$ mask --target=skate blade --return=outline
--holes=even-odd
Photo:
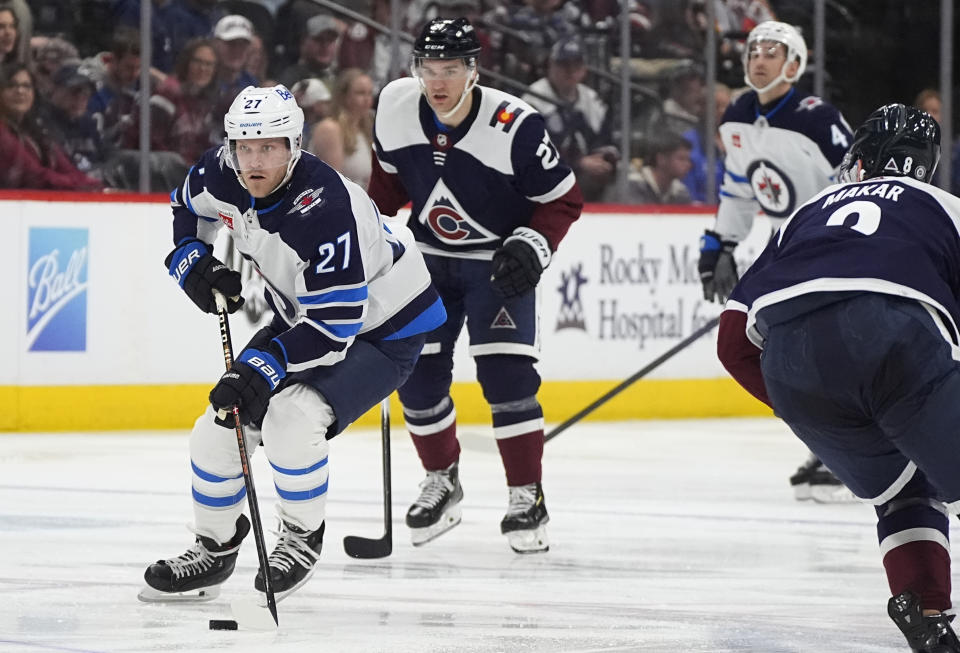
[[[515,552],[521,554],[539,553],[549,551],[549,543],[546,532],[546,526],[542,525],[533,530],[523,530],[513,531],[506,533],[509,545]]]
[[[460,504],[448,508],[441,516],[437,523],[427,527],[419,528],[411,528],[411,541],[414,547],[421,546],[435,539],[460,523],[462,518],[462,512]]]
[[[810,483],[801,483],[793,486],[794,496],[796,500],[803,501],[812,499],[811,488]]]
[[[855,503],[859,503],[860,499],[855,496],[849,489],[842,485],[813,485],[811,488],[811,497],[814,502],[822,504]]]
[[[269,631],[278,629],[278,624],[265,604],[261,605],[258,601],[247,598],[241,598],[231,601],[231,612],[240,629]]]
[[[220,593],[220,587],[216,586],[183,592],[163,592],[148,586],[141,589],[138,595],[138,599],[143,602],[172,603],[182,602],[185,603],[198,603],[210,601],[218,597]]]

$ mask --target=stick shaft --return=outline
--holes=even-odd
[[[242,424],[240,423],[239,408],[234,405],[233,410],[236,437],[241,460],[241,465],[247,496],[252,528],[257,550],[261,572],[263,576],[265,593],[268,607],[276,623],[278,624],[278,615],[275,596],[272,586],[267,553],[255,487],[249,465],[249,458]],[[232,341],[230,331],[226,302],[222,295],[216,293],[216,298],[225,366],[228,371],[233,367]]]
[[[545,437],[545,441],[549,441],[577,422],[581,420],[644,376],[668,360],[714,328],[719,322],[719,318],[713,318],[689,336],[658,357],[574,415],[550,431]]]

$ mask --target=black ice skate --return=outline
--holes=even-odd
[[[461,519],[461,509],[459,505],[463,498],[463,494],[458,475],[458,463],[454,462],[447,469],[435,471],[427,471],[426,478],[420,484],[421,494],[408,511],[406,515],[406,524],[411,530],[411,538],[413,546],[420,546],[432,540],[460,523]]]
[[[790,482],[797,500],[812,500],[818,503],[845,503],[859,501],[851,492],[816,456],[812,455],[790,478]]]
[[[249,532],[250,524],[245,515],[241,514],[236,522],[236,533],[229,542],[219,544],[211,538],[198,534],[194,545],[183,554],[175,558],[157,561],[146,570],[144,577],[148,587],[143,588],[138,596],[140,600],[148,602],[207,601],[216,598],[220,592],[220,585],[230,577],[234,570],[240,544]]]
[[[906,591],[891,598],[888,602],[888,614],[904,634],[912,651],[918,653],[960,653],[960,643],[950,624],[954,616],[943,614],[928,616],[922,616],[921,608],[918,596],[912,592]]]
[[[292,523],[285,520],[281,517],[278,538],[275,548],[268,558],[268,562],[273,592],[277,601],[281,600],[296,590],[308,581],[315,571],[315,564],[320,555],[325,527],[325,522],[321,522],[320,527],[314,531],[307,531]],[[256,590],[265,593],[262,571],[258,571],[254,585]]]
[[[522,486],[509,486],[509,504],[508,511],[501,522],[501,533],[506,535],[511,548],[518,553],[548,552],[549,548],[545,525],[550,521],[545,504],[541,484],[538,482]]]

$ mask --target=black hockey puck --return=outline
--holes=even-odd
[[[209,622],[209,630],[238,630],[238,625],[235,620],[221,620],[211,619]]]

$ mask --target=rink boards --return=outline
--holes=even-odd
[[[200,314],[167,274],[162,261],[171,248],[170,209],[164,196],[0,193],[0,209],[9,238],[6,256],[0,259],[6,317],[0,323],[0,430],[38,431],[188,427],[203,409],[209,389],[224,369],[216,317]],[[719,306],[703,301],[696,267],[699,236],[712,222],[712,210],[693,207],[666,209],[590,205],[562,244],[540,283],[542,361],[537,365],[544,382],[540,396],[548,422],[560,422],[694,332],[719,313]],[[770,414],[729,379],[715,357],[715,331],[702,337],[596,412],[593,419],[616,419]],[[453,394],[462,422],[488,422],[488,410],[474,378],[465,339],[457,347]],[[251,286],[250,313],[233,315],[231,325],[237,349],[264,319]],[[737,253],[741,270],[760,252],[769,230],[762,218]],[[218,255],[228,259],[229,240],[223,229],[217,244]],[[363,421],[373,426],[377,417],[369,413]]]

